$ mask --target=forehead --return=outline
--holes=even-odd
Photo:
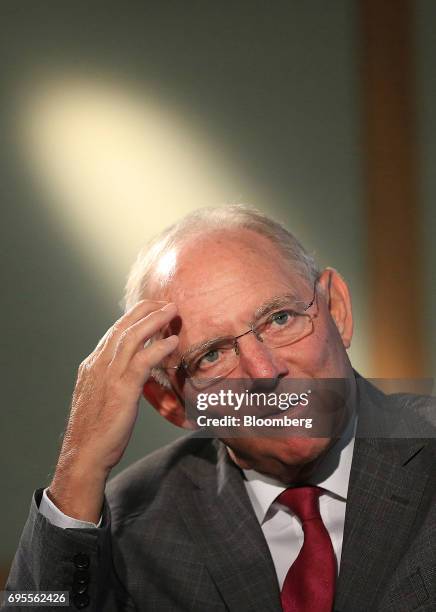
[[[241,325],[249,321],[260,304],[279,295],[292,292],[305,298],[308,285],[297,274],[280,249],[268,239],[248,230],[215,232],[189,243],[174,254],[170,278],[165,278],[166,273],[161,267],[160,278],[155,279],[156,284],[162,282],[165,289],[159,297],[176,302],[181,320],[181,328],[179,334],[182,346],[221,334],[235,334]]]

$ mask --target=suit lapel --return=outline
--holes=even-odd
[[[281,612],[279,586],[270,553],[260,526],[255,516],[245,489],[240,471],[229,458],[225,447],[222,443],[215,441],[213,446],[218,447],[217,461],[212,460],[196,466],[186,464],[184,470],[195,486],[187,488],[186,493],[179,501],[180,509],[191,536],[198,546],[214,582],[230,612]]]
[[[426,452],[426,441],[414,439],[368,439],[356,437],[349,485],[340,572],[334,610],[365,610],[376,609],[376,603],[383,595],[383,587],[395,569],[413,531],[413,525],[418,512],[431,468],[431,454]],[[367,394],[362,398],[359,413],[364,409],[369,416],[372,410],[382,410],[380,402],[383,395],[379,394],[378,406]]]

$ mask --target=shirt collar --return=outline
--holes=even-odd
[[[329,450],[316,468],[307,484],[317,485],[332,495],[345,501],[347,497],[349,480],[354,446],[357,417],[352,416],[342,436]],[[277,496],[287,488],[284,484],[271,477],[250,469],[243,471],[245,478],[245,486],[258,520],[262,525],[269,509]]]

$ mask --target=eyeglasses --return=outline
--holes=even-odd
[[[204,388],[229,374],[237,367],[240,357],[239,339],[253,332],[257,340],[269,348],[278,348],[296,343],[313,332],[313,320],[318,314],[308,314],[307,310],[312,307],[316,299],[317,278],[314,284],[313,296],[309,303],[293,300],[286,296],[280,300],[280,306],[273,311],[269,308],[269,312],[251,325],[248,330],[236,336],[216,338],[206,342],[194,350],[189,350],[182,358],[178,365],[159,368],[165,370],[182,370],[195,388]]]

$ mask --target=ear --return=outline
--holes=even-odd
[[[353,332],[353,322],[351,300],[350,293],[347,284],[340,274],[335,269],[328,267],[322,273],[318,282],[324,293],[330,314],[338,330],[345,348],[350,348]]]
[[[179,398],[173,390],[163,386],[150,377],[144,385],[143,388],[143,396],[164,418],[178,427],[189,428],[189,426],[185,419],[185,410],[183,405]]]

